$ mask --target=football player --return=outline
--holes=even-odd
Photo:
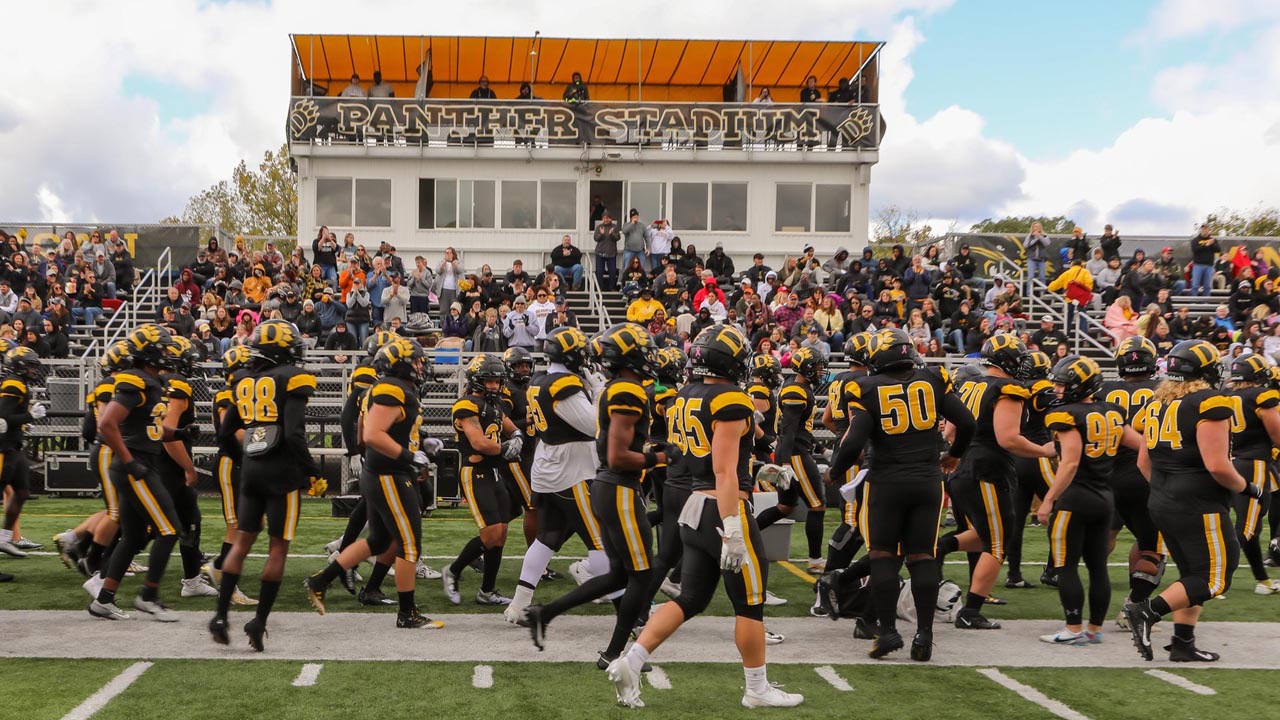
[[[826,370],[826,358],[812,348],[801,348],[791,354],[788,362],[796,374],[779,392],[778,402],[781,413],[778,438],[774,454],[776,462],[790,469],[795,479],[787,488],[779,492],[777,505],[761,512],[757,520],[762,529],[791,514],[799,501],[803,500],[808,509],[805,521],[805,533],[808,545],[808,571],[820,574],[826,565],[821,551],[825,510],[824,489],[813,454],[816,443],[813,434],[813,418],[816,396]]]
[[[1260,355],[1253,354],[1237,358],[1231,369],[1232,396],[1236,403],[1232,429],[1232,451],[1236,470],[1252,484],[1260,487],[1261,497],[1253,498],[1242,494],[1233,497],[1237,538],[1256,581],[1255,592],[1262,595],[1280,593],[1280,580],[1270,580],[1265,566],[1259,533],[1262,520],[1270,511],[1271,491],[1276,478],[1272,464],[1273,448],[1280,446],[1280,371],[1268,365]]]
[[[1179,342],[1167,355],[1166,380],[1160,384],[1144,411],[1145,453],[1139,454],[1139,467],[1150,480],[1150,513],[1179,571],[1179,579],[1154,598],[1124,606],[1133,641],[1143,659],[1152,660],[1151,627],[1168,615],[1173,614],[1174,629],[1169,658],[1174,662],[1214,662],[1220,655],[1195,647],[1194,629],[1204,603],[1228,590],[1239,560],[1239,547],[1227,513],[1234,494],[1243,493],[1252,498],[1261,498],[1262,488],[1245,480],[1232,464],[1230,450],[1235,401],[1218,389],[1224,367],[1216,347],[1203,339]]]
[[[219,432],[235,404],[233,389],[239,374],[247,370],[253,355],[247,344],[230,348],[223,356],[224,387],[214,395],[212,422],[217,450],[215,458],[215,469],[225,527],[224,538],[218,555],[208,562],[207,571],[213,586],[220,587],[222,580],[222,564],[234,543],[238,524],[236,512],[241,476],[242,454],[241,438],[234,435],[224,436]],[[237,587],[232,592],[232,604],[252,606],[258,602],[248,597]]]
[[[979,355],[984,374],[958,388],[960,397],[977,423],[974,440],[951,480],[951,496],[956,508],[965,515],[970,528],[959,533],[950,533],[939,540],[938,548],[939,560],[958,549],[968,552],[981,551],[963,607],[956,615],[955,626],[961,629],[999,629],[1000,625],[985,618],[980,612],[992,590],[1006,553],[1008,528],[1014,522],[1012,490],[1016,480],[1013,457],[1048,458],[1056,455],[1052,442],[1039,445],[1021,435],[1021,425],[1025,402],[1029,396],[1028,390],[1015,378],[1026,352],[1025,346],[1013,335],[1000,334],[986,340]]]
[[[677,469],[676,446],[669,442],[668,412],[685,377],[688,359],[684,352],[676,348],[667,347],[658,349],[657,377],[654,385],[652,423],[650,430],[650,443],[653,448],[663,450],[663,461],[646,472],[646,477],[653,475],[654,502],[657,507],[648,514],[650,524],[658,528],[658,552],[654,558],[649,597],[654,597],[659,590],[672,597],[679,594],[679,561],[682,551],[678,521],[679,513],[688,497],[690,479],[686,472]]]
[[[30,493],[30,477],[29,462],[23,450],[25,426],[33,420],[47,416],[47,408],[41,403],[32,402],[31,385],[41,379],[42,364],[36,352],[29,347],[19,346],[9,350],[4,357],[4,373],[0,388],[0,488],[8,489],[11,493],[4,507],[3,526],[0,530],[0,551],[16,557],[23,557],[27,554],[14,543],[15,531],[21,511]]]
[[[596,475],[594,444],[597,432],[595,410],[583,378],[587,363],[588,339],[577,327],[564,326],[547,335],[546,350],[549,365],[546,373],[533,379],[528,388],[528,433],[538,441],[530,476],[538,516],[537,527],[538,536],[526,552],[515,594],[504,614],[509,623],[524,623],[524,613],[552,557],[573,534],[580,535],[588,551],[588,561],[570,566],[570,572],[579,585],[591,576],[608,572],[608,560],[604,553],[599,524],[590,507],[588,481]]]
[[[1048,458],[1030,458],[1014,457],[1016,488],[1014,492],[1014,522],[1010,528],[1006,554],[1008,566],[1006,588],[1032,588],[1033,584],[1024,579],[1021,567],[1023,538],[1026,520],[1034,497],[1043,499],[1054,474],[1053,461]],[[1047,379],[1053,364],[1045,353],[1030,350],[1024,357],[1016,378],[1024,383],[1030,395],[1025,403],[1021,434],[1036,444],[1048,442],[1050,437],[1044,423],[1044,417],[1050,405],[1058,401],[1053,386]],[[1041,579],[1046,585],[1056,584],[1050,563],[1046,563]]]
[[[1129,587],[1125,604],[1143,602],[1156,589],[1164,560],[1159,533],[1148,509],[1149,483],[1138,467],[1138,453],[1122,445],[1117,451],[1111,477],[1115,506],[1112,525],[1112,544],[1123,526],[1135,537],[1135,544],[1128,553]],[[1159,383],[1155,378],[1158,358],[1155,345],[1144,337],[1130,337],[1121,342],[1115,352],[1116,367],[1120,380],[1103,382],[1102,399],[1119,408],[1127,424],[1140,433],[1144,432],[1145,408]],[[1128,629],[1122,608],[1116,621],[1121,629]]]
[[[527,435],[528,415],[527,411],[529,383],[533,375],[534,361],[532,354],[523,347],[514,346],[504,351],[503,358],[507,372],[507,379],[502,388],[502,406],[504,414],[523,435]],[[514,514],[523,516],[522,526],[527,548],[536,538],[537,516],[532,499],[532,491],[529,480],[536,443],[531,437],[523,437],[520,458],[505,463],[501,471],[504,480],[507,484]]]
[[[1060,400],[1044,418],[1045,427],[1052,432],[1061,452],[1057,468],[1036,515],[1049,528],[1050,558],[1058,583],[1058,590],[1065,617],[1065,628],[1039,638],[1043,642],[1058,645],[1082,645],[1101,642],[1102,625],[1109,607],[1111,590],[1107,564],[1114,501],[1110,481],[1115,455],[1121,445],[1136,451],[1143,446],[1143,438],[1124,422],[1124,415],[1119,407],[1096,399],[1103,386],[1101,369],[1094,360],[1073,354],[1058,361],[1049,378]],[[1089,574],[1088,617],[1084,626],[1085,594],[1078,567],[1082,558]]]
[[[450,566],[443,569],[445,596],[454,606],[461,603],[459,588],[462,571],[479,558],[483,558],[483,579],[474,600],[478,605],[499,606],[510,605],[510,599],[497,592],[496,581],[506,540],[508,524],[513,516],[513,500],[499,470],[499,463],[518,463],[524,436],[501,410],[503,384],[506,379],[507,367],[501,356],[493,352],[475,356],[465,371],[466,384],[465,393],[452,407],[452,421],[461,462],[460,475],[463,492],[479,533],[470,539]]]
[[[974,419],[952,390],[946,371],[919,367],[913,342],[903,329],[889,329],[872,336],[866,364],[872,374],[855,380],[848,389],[852,399],[847,406],[850,426],[828,472],[834,477],[843,477],[869,440],[872,448],[859,521],[869,549],[872,590],[880,632],[868,654],[879,659],[905,646],[896,628],[896,608],[899,598],[899,567],[905,558],[917,620],[917,632],[912,642],[911,659],[928,662],[933,651],[932,627],[941,577],[934,553],[943,506],[942,472],[953,470],[969,446],[975,431]],[[938,423],[943,417],[954,426],[954,442],[940,461],[942,438]],[[829,600],[828,614],[834,621],[838,604]]]
[[[823,424],[835,434],[837,448],[849,429],[849,404],[855,401],[854,389],[849,386],[867,375],[867,362],[872,334],[865,332],[852,335],[843,348],[844,356],[849,363],[849,368],[835,376],[829,388],[827,405],[824,411]],[[854,501],[844,501],[840,524],[829,539],[825,569],[830,572],[847,568],[864,543],[864,539],[858,530],[859,498],[863,497],[866,485],[859,485]],[[840,476],[832,475],[833,484],[842,486],[853,480],[860,470],[856,461]],[[820,603],[815,603],[814,608],[820,608]]]
[[[298,329],[285,320],[266,320],[255,328],[248,344],[252,355],[248,368],[236,377],[232,390],[234,404],[219,428],[223,444],[241,438],[243,453],[236,536],[233,546],[224,560],[216,612],[208,627],[215,643],[229,644],[227,615],[242,572],[244,559],[265,527],[269,537],[268,555],[261,574],[261,585],[255,615],[243,628],[252,650],[263,652],[268,617],[279,593],[289,546],[295,535],[300,512],[301,492],[305,487],[312,496],[322,495],[326,486],[319,467],[309,449],[305,434],[306,406],[316,390],[316,377],[300,367],[307,348]]]
[[[705,610],[722,578],[736,616],[735,641],[743,662],[745,689],[741,703],[748,708],[797,706],[804,696],[786,692],[767,681],[763,604],[768,568],[763,556],[761,535],[748,503],[754,482],[750,470],[754,404],[738,386],[750,372],[750,353],[747,339],[732,325],[716,324],[701,331],[691,346],[692,373],[703,380],[682,387],[671,409],[671,441],[680,448],[681,462],[689,464],[692,492],[679,518],[684,545],[681,592],[673,601],[659,606],[627,653],[609,664],[607,672],[614,684],[619,704],[632,708],[644,706],[640,697],[641,671],[649,656],[687,621]]]
[[[648,447],[651,418],[651,401],[643,383],[657,378],[658,361],[655,346],[647,331],[639,324],[619,323],[590,341],[590,361],[610,377],[598,404],[599,435],[595,446],[600,469],[593,483],[591,495],[592,510],[602,526],[604,548],[609,560],[609,572],[592,578],[551,603],[530,606],[525,612],[535,646],[543,650],[547,626],[553,619],[578,606],[623,589],[610,642],[599,658],[607,665],[618,657],[650,600],[652,530],[644,509],[641,481],[646,471],[666,461],[665,450]]]
[[[92,578],[98,591],[87,610],[95,617],[112,620],[131,619],[116,605],[116,593],[132,559],[154,533],[144,584],[133,603],[134,608],[160,622],[175,622],[179,618],[160,601],[158,589],[173,548],[178,539],[178,520],[174,503],[157,470],[163,442],[186,439],[181,432],[164,424],[167,413],[162,374],[173,368],[172,337],[168,330],[156,324],[144,324],[131,332],[127,339],[133,367],[116,373],[112,400],[99,415],[98,431],[104,443],[112,449],[113,460],[108,472],[120,502],[121,537],[117,549],[113,550],[104,576]]]

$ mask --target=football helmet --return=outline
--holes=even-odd
[[[878,331],[871,337],[865,364],[872,374],[907,368],[916,364],[918,356],[914,348],[914,344],[906,332],[898,327]]]
[[[148,366],[156,369],[167,370],[172,369],[174,364],[173,360],[175,356],[167,348],[173,344],[173,337],[169,330],[159,325],[152,323],[147,323],[133,330],[125,339],[129,349],[129,353],[133,358],[135,366]]]
[[[248,366],[253,356],[251,350],[246,346],[232,346],[223,356],[222,361],[225,375],[229,380],[235,372]]]
[[[827,364],[826,358],[811,348],[802,347],[791,353],[789,360],[789,364],[796,374],[807,379],[813,385],[819,385],[825,373]]]
[[[1154,374],[1157,370],[1158,353],[1153,341],[1141,336],[1130,336],[1119,344],[1115,352],[1115,360],[1118,373],[1122,376],[1149,376]]]
[[[306,346],[298,329],[294,324],[282,319],[272,319],[263,322],[254,329],[248,344],[254,356],[274,365],[300,363],[305,356]]]
[[[1070,355],[1059,361],[1049,374],[1049,380],[1062,388],[1059,397],[1062,404],[1078,402],[1095,394],[1101,390],[1103,380],[1100,366],[1093,359],[1078,355]]]
[[[466,392],[470,394],[491,395],[500,394],[500,390],[496,393],[486,388],[486,382],[490,380],[496,380],[500,383],[504,382],[507,377],[508,368],[502,357],[495,353],[483,353],[473,358],[465,371]]]
[[[1017,379],[1024,381],[1033,381],[1047,378],[1054,366],[1047,354],[1039,351],[1028,351],[1024,356],[1016,375]]]
[[[598,334],[589,341],[589,358],[594,365],[614,375],[624,369],[632,371],[645,379],[653,379],[657,377],[658,361],[656,355],[656,348],[647,330],[638,324],[630,323],[618,323]]]
[[[368,336],[365,342],[364,347],[367,356],[371,359],[375,357],[380,349],[398,337],[396,333],[386,330],[380,330]]]
[[[701,331],[692,343],[690,351],[690,361],[693,375],[701,377],[716,377],[740,383],[747,379],[751,364],[751,354],[748,348],[748,340],[736,327],[722,323],[717,323]]]
[[[177,334],[173,339],[173,343],[167,347],[168,352],[174,356],[171,361],[173,370],[189,378],[197,372],[201,357],[200,353],[191,341]]]
[[[1184,382],[1196,380],[1202,380],[1212,386],[1217,386],[1222,378],[1223,368],[1220,354],[1216,346],[1204,340],[1194,339],[1181,341],[1170,351],[1166,359],[1166,376],[1171,380]]]
[[[775,389],[781,386],[784,381],[782,366],[779,360],[772,355],[767,353],[753,356],[751,364],[751,376],[758,379],[771,389]]]
[[[510,377],[522,381],[526,381],[532,376],[534,364],[533,355],[526,348],[514,346],[507,349],[502,356]],[[520,365],[528,365],[527,370],[517,370]]]
[[[1007,334],[997,334],[987,339],[982,346],[979,356],[979,360],[981,365],[1000,369],[1011,377],[1015,377],[1021,365],[1023,356],[1027,351],[1025,346],[1017,337]]]
[[[43,365],[40,358],[34,350],[25,346],[15,346],[4,355],[4,370],[5,374],[21,378],[28,381],[36,380],[40,377]]]
[[[131,368],[133,364],[133,359],[130,353],[128,342],[121,340],[113,343],[99,360],[98,366],[103,376]]]
[[[680,349],[673,347],[665,347],[657,350],[657,360],[658,364],[657,375],[657,380],[667,386],[673,388],[683,382],[688,364],[688,357]]]
[[[1256,354],[1251,354],[1237,358],[1232,365],[1230,379],[1234,382],[1244,382],[1254,384],[1269,384],[1271,380],[1271,368],[1262,357]]]
[[[852,335],[846,341],[843,348],[843,353],[846,360],[851,364],[866,366],[868,360],[873,334],[869,332],[860,332]]]
[[[545,351],[549,361],[563,365],[571,372],[580,373],[585,369],[588,358],[588,338],[579,328],[568,326],[563,326],[551,332],[546,339]]]
[[[373,366],[379,376],[395,377],[413,382],[417,385],[422,385],[427,380],[427,355],[424,349],[413,339],[396,336],[380,349],[374,357]]]

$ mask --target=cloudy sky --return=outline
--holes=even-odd
[[[473,0],[463,3],[381,0],[295,0],[219,2],[191,0],[48,0],[0,5],[0,25],[6,28],[7,62],[0,64],[0,221],[76,220],[151,221],[180,212],[188,196],[226,176],[241,157],[251,161],[281,142],[288,95],[288,33],[528,35],[535,29],[548,36],[634,36],[884,40],[881,103],[890,128],[873,179],[873,208],[892,203],[915,209],[920,216],[966,226],[978,218],[1008,214],[1069,214],[1094,234],[1108,221],[1128,234],[1185,232],[1209,210],[1280,204],[1280,3],[1275,0],[1079,0],[1069,3],[1016,0],[743,0],[681,4],[678,19],[667,2],[632,0],[617,5],[547,0]]]

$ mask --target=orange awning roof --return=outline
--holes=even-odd
[[[738,69],[749,86],[769,88],[777,101],[795,100],[808,75],[815,75],[820,89],[834,88],[839,77],[853,78],[871,62],[883,43],[764,40],[539,38],[517,37],[291,35],[295,56],[294,89],[297,93],[303,79],[309,79],[337,95],[355,72],[367,88],[376,69],[395,87],[397,97],[411,97],[418,65],[429,56],[434,84],[432,97],[466,97],[484,74],[499,97],[514,97],[521,82],[532,81],[538,96],[555,99],[574,71],[581,72],[595,100],[635,100],[643,87],[644,99],[721,101],[723,86],[735,79]]]

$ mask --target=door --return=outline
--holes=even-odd
[[[612,181],[592,180],[590,184],[590,197],[589,208],[590,212],[589,231],[594,232],[595,225],[599,221],[601,213],[597,206],[597,199],[609,213],[615,224],[620,226],[626,221],[623,205],[623,181]]]

